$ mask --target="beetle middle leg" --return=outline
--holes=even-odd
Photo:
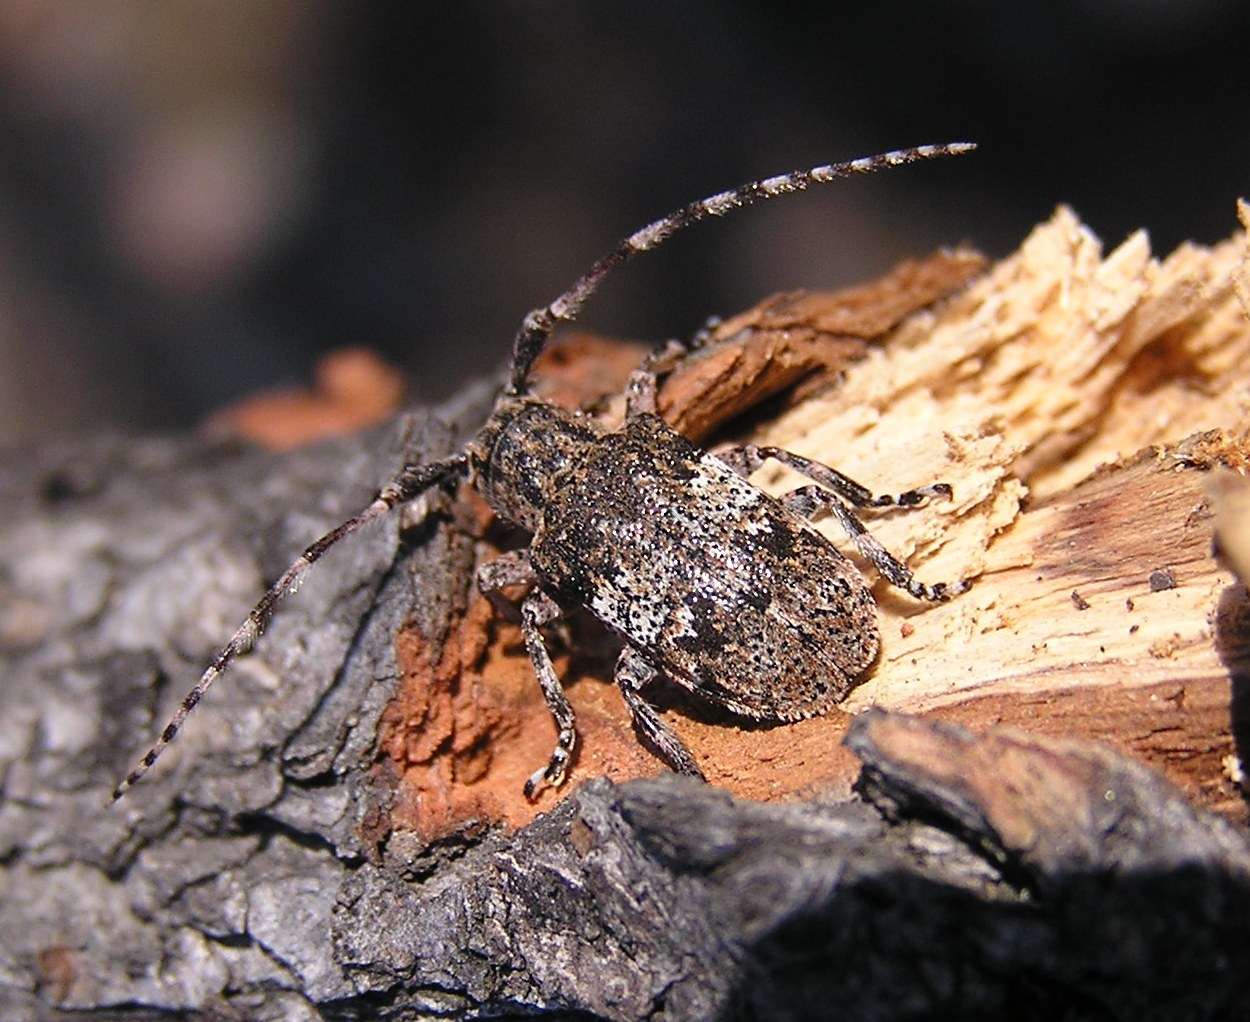
[[[521,629],[527,651],[547,704],[557,726],[558,734],[556,745],[547,764],[532,774],[526,781],[523,789],[526,799],[533,799],[540,785],[558,786],[562,783],[576,744],[575,715],[552,664],[541,629],[559,619],[563,612],[553,599],[538,588],[532,588],[521,603]],[[500,589],[514,585],[536,586],[537,581],[527,550],[509,552],[478,569],[477,578],[479,589],[498,606]]]
[[[867,508],[889,507],[914,508],[933,497],[951,497],[952,491],[948,484],[936,483],[891,495],[878,495],[849,477],[826,465],[776,447],[743,445],[716,451],[715,456],[743,477],[748,477],[768,459],[777,461],[812,479],[816,485],[803,486],[782,496],[781,501],[789,509],[803,517],[814,521],[827,515],[835,518],[859,551],[889,582],[917,598],[932,601],[945,600],[969,588],[971,582],[925,584],[916,580],[910,569],[873,537],[847,504]]]

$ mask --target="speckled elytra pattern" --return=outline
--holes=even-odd
[[[847,694],[876,656],[878,645],[875,605],[863,576],[841,553],[794,514],[652,416],[642,416],[590,446],[556,481],[529,551],[539,583],[565,605],[584,605],[677,683],[745,717],[762,720],[793,720],[824,712]]]

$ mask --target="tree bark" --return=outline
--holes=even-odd
[[[109,438],[52,444],[0,458],[0,1018],[156,1018],[187,1011],[214,1018],[590,1017],[608,1019],[1231,1018],[1250,1012],[1250,849],[1237,782],[1248,730],[1246,589],[1211,551],[1216,528],[1232,564],[1246,529],[1235,475],[1213,499],[1205,488],[1217,470],[1245,467],[1245,323],[1235,295],[1242,241],[1154,261],[1137,238],[1104,259],[1093,238],[1063,211],[1011,257],[968,284],[981,264],[967,252],[937,257],[840,296],[785,296],[721,325],[661,393],[665,415],[709,442],[753,416],[751,437],[828,461],[880,493],[946,479],[955,498],[869,523],[927,581],[973,576],[974,589],[947,604],[923,607],[878,588],[884,653],[842,712],[780,728],[751,727],[661,690],[656,700],[702,761],[709,787],[666,775],[633,735],[593,628],[560,660],[583,737],[568,786],[527,804],[520,783],[548,755],[555,735],[513,625],[495,619],[470,586],[475,562],[517,541],[468,490],[369,530],[332,551],[250,654],[209,694],[154,772],[114,807],[106,796],[261,590],[308,541],[364,504],[400,457],[397,425],[279,455],[226,440]],[[490,392],[480,387],[406,429],[431,459],[458,448],[486,412]],[[581,343],[544,361],[567,390],[603,368]]]

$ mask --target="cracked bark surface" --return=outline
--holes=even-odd
[[[99,442],[4,461],[5,667],[3,697],[4,804],[0,814],[0,999],[5,1019],[162,1017],[190,1009],[210,1018],[464,1018],[529,1014],[614,1019],[1003,1017],[1038,1018],[1231,1018],[1250,1009],[1250,846],[1237,828],[1191,805],[1155,774],[1101,747],[998,732],[984,736],[877,711],[856,718],[848,743],[865,764],[860,799],[759,804],[671,776],[620,784],[594,779],[529,826],[510,834],[487,825],[430,849],[368,846],[368,815],[381,809],[361,799],[377,719],[395,679],[392,633],[422,593],[447,592],[468,573],[452,529],[426,530],[395,559],[395,530],[380,529],[320,571],[265,638],[260,659],[277,658],[281,672],[252,665],[212,694],[163,767],[116,808],[104,804],[110,786],[217,635],[212,625],[189,632],[181,604],[215,602],[232,621],[264,566],[320,525],[290,508],[316,506],[330,521],[373,484],[388,445],[374,436],[278,457],[189,441]],[[427,626],[451,614],[450,603],[425,600]],[[37,574],[13,576],[36,556]]]

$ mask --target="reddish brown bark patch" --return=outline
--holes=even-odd
[[[209,433],[241,436],[276,450],[286,450],[332,436],[351,433],[368,425],[383,421],[399,409],[406,389],[402,374],[385,363],[373,352],[359,348],[339,350],[326,355],[316,365],[314,386],[276,389],[254,395],[217,412],[204,425]]]
[[[422,841],[433,842],[481,824],[525,825],[588,778],[605,775],[618,780],[657,774],[662,765],[637,744],[623,701],[614,686],[596,678],[570,678],[570,657],[557,653],[553,660],[577,715],[579,744],[567,784],[558,791],[545,790],[531,803],[521,793],[526,779],[547,762],[555,745],[556,730],[524,648],[518,625],[497,619],[489,601],[475,596],[465,617],[455,625],[436,660],[431,657],[431,647],[414,628],[402,630],[395,643],[403,680],[398,695],[385,712],[380,727],[380,750],[395,781],[389,824],[384,828],[414,831]]]

